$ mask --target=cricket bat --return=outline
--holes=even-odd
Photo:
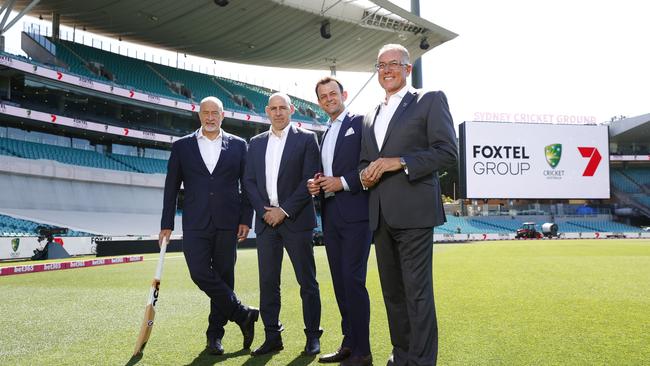
[[[133,356],[136,356],[142,353],[148,341],[154,324],[155,308],[158,300],[160,283],[166,249],[169,240],[166,237],[161,246],[159,259],[154,279],[153,280],[145,310],[144,317],[137,340]]]

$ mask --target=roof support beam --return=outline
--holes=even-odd
[[[33,0],[32,2],[13,18],[5,27],[1,27],[0,34],[4,34],[7,31],[19,20],[41,1],[39,0]],[[1,25],[4,25],[4,20],[3,18],[3,24]],[[7,11],[8,15],[9,11]],[[14,2],[13,0],[12,3]],[[5,16],[6,18],[6,13]]]
[[[0,23],[0,29],[3,29],[9,16],[9,15],[13,9],[14,3],[15,5],[16,0],[11,0],[5,2],[1,10],[0,9],[0,14],[4,13],[3,19]]]

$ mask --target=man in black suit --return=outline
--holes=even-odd
[[[344,104],[348,94],[338,80],[328,77],[320,80],[315,87],[319,105],[330,117],[330,126],[324,135],[321,147],[321,158],[324,176],[309,181],[308,187],[312,195],[318,195],[321,201],[323,233],[333,285],[341,317],[341,324],[343,339],[339,349],[333,353],[320,356],[319,363],[341,362],[343,366],[359,366],[372,364],[369,340],[370,305],[368,293],[365,285],[371,236],[368,224],[368,193],[362,188],[357,168],[358,167],[361,142],[363,116],[348,113]]]
[[[239,186],[244,174],[246,153],[246,144],[244,140],[221,129],[221,123],[224,117],[222,101],[215,97],[207,97],[200,102],[199,117],[202,126],[197,131],[173,143],[166,176],[159,243],[169,238],[174,228],[174,218],[176,211],[176,202],[180,186],[184,184],[183,231],[183,250],[192,280],[210,299],[211,305],[207,332],[207,350],[213,354],[223,354],[222,340],[226,321],[234,321],[239,325],[243,335],[243,348],[248,349],[252,343],[254,335],[254,324],[260,315],[257,309],[243,305],[233,292],[237,242],[246,239],[252,220],[252,210],[245,196],[240,190]]]
[[[320,327],[321,304],[312,244],[313,228],[317,226],[313,200],[307,189],[307,180],[314,176],[319,167],[318,144],[314,133],[290,125],[290,119],[295,109],[286,93],[276,93],[271,95],[265,110],[271,124],[270,129],[252,138],[249,146],[244,183],[244,188],[256,214],[255,227],[258,258],[260,289],[260,309],[266,336],[265,342],[251,353],[255,356],[283,350],[281,334],[283,326],[279,319],[280,307],[280,278],[282,266],[283,248],[287,251],[300,287],[304,325],[307,339],[303,354],[314,355],[320,352],[319,338],[322,334]]]
[[[437,360],[438,334],[432,283],[432,260],[433,228],[445,222],[438,172],[456,162],[457,156],[456,136],[446,97],[442,92],[424,92],[407,87],[407,77],[412,70],[407,49],[400,45],[390,44],[379,50],[377,63],[378,81],[387,94],[381,104],[364,118],[360,164],[362,184],[370,191],[369,206],[369,227],[374,231],[375,247],[383,295],[388,317],[393,352],[387,365],[435,365]]]

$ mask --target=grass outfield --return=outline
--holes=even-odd
[[[434,281],[440,333],[439,365],[647,365],[650,360],[650,240],[555,240],[551,241],[517,241],[434,245]],[[208,298],[193,285],[180,253],[169,253],[166,260],[155,326],[143,358],[131,359],[156,261],[157,255],[145,255],[145,262],[0,277],[0,365],[213,365],[316,365],[317,358],[300,356],[304,339],[299,291],[286,255],[282,283],[283,306],[281,316],[286,329],[283,335],[285,349],[278,354],[253,358],[241,350],[241,335],[237,326],[229,322],[224,340],[225,356],[212,356],[204,353]],[[371,297],[371,344],[376,365],[384,365],[390,350],[387,324],[373,251],[370,253],[368,286]],[[322,351],[334,351],[340,343],[339,318],[323,246],[315,248],[323,308]],[[239,296],[252,306],[259,304],[257,263],[255,250],[240,250],[237,264],[236,289]],[[253,348],[263,342],[263,326],[258,321]]]

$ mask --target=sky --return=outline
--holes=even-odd
[[[420,16],[458,34],[457,38],[431,50],[423,56],[423,89],[441,90],[446,93],[455,124],[473,120],[501,120],[515,122],[605,122],[616,116],[631,117],[650,113],[650,30],[647,24],[650,4],[642,0],[602,1],[566,0],[525,1],[509,0],[420,0]],[[179,58],[184,67],[202,67],[203,71],[281,90],[314,102],[313,85],[318,78],[329,74],[329,70],[288,70],[224,63],[190,57]],[[383,94],[375,76],[349,107],[353,112],[364,113],[378,103]],[[347,88],[351,99],[372,75],[368,73],[338,72],[337,76]],[[6,36],[7,51],[19,52],[18,40],[22,25],[18,24]],[[150,51],[147,57],[164,57],[174,63],[178,55],[172,52]],[[397,4],[408,10],[411,0],[394,0]]]

